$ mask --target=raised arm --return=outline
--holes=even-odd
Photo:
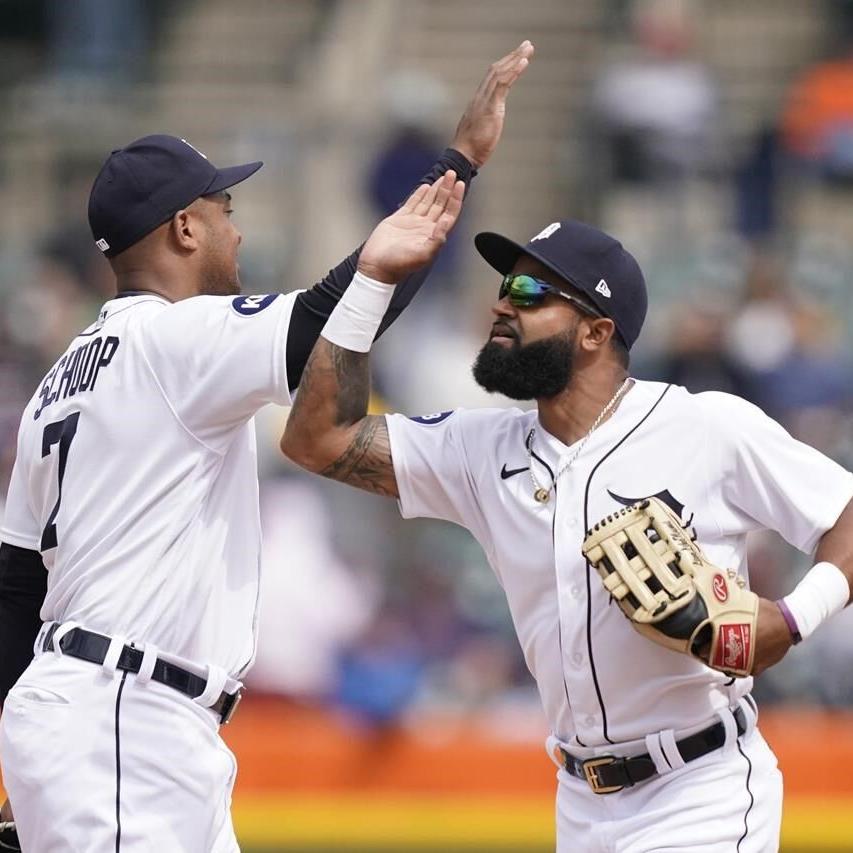
[[[378,494],[399,496],[385,418],[366,415],[370,388],[368,352],[394,294],[393,284],[407,279],[431,263],[461,211],[465,185],[451,170],[431,185],[421,185],[398,211],[380,223],[362,248],[352,284],[338,302],[315,345],[302,376],[302,383],[281,442],[282,451],[299,465],[311,471]],[[492,65],[477,90],[458,127],[454,146],[478,168],[490,157],[502,134],[508,91],[523,72],[533,54],[533,46],[527,41]]]
[[[508,90],[527,65],[533,53],[533,46],[526,40],[513,51],[492,65],[469,102],[458,124],[453,140],[430,171],[421,180],[421,184],[432,184],[451,169],[468,187],[479,169],[488,161],[499,142],[503,127]],[[323,327],[355,274],[362,247],[359,247],[312,288],[298,295],[294,306],[287,343],[287,367],[289,388],[293,391],[300,383],[306,362]],[[431,263],[410,274],[398,284],[376,336],[380,336],[410,303],[428,276]]]
[[[379,224],[363,247],[353,284],[331,316],[312,352],[280,446],[284,454],[309,471],[379,494],[398,496],[385,418],[367,415],[370,386],[368,353],[375,331],[391,298],[394,283],[432,260],[461,213],[464,185],[451,170],[431,186],[421,185],[400,209]]]

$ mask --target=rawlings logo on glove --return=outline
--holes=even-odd
[[[614,598],[637,631],[669,649],[697,657],[709,666],[732,676],[742,677],[751,674],[759,596],[744,588],[744,581],[732,570],[724,572],[709,562],[693,539],[693,529],[686,528],[668,506],[656,498],[649,498],[608,516],[587,532],[582,549],[587,560],[596,568],[607,591]]]

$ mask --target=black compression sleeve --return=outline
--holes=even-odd
[[[329,316],[354,276],[361,247],[328,273],[324,279],[297,296],[290,321],[287,343],[287,370],[289,386],[292,392],[298,386],[304,367],[316,341]],[[430,267],[425,267],[397,284],[390,304],[377,334],[377,338],[387,329],[411,301],[429,274]],[[476,172],[471,163],[458,151],[448,148],[419,184],[432,183],[450,169],[455,170],[458,176],[469,187]]]
[[[39,612],[45,597],[47,586],[47,575],[40,552],[2,543],[0,547],[0,703],[4,702],[8,692],[32,660],[33,656],[33,645],[41,624]]]

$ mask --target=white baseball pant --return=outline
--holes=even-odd
[[[231,823],[230,806],[236,771],[235,758],[219,736],[217,716],[174,689],[152,681],[137,684],[137,676],[47,651],[37,656],[7,696],[0,725],[0,764],[24,852],[65,853],[71,849],[92,853],[138,853],[159,850],[174,853],[232,853],[239,850]]]
[[[676,769],[617,793],[600,795],[593,793],[585,782],[559,769],[556,805],[557,853],[723,853],[774,853],[778,852],[782,809],[782,778],[775,756],[759,732],[752,727],[738,739],[731,730],[724,746]]]

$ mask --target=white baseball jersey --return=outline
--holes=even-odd
[[[106,302],[96,323],[76,337],[45,378],[24,411],[0,539],[14,545],[41,551],[49,575],[42,620],[74,621],[93,631],[154,644],[164,652],[220,668],[237,677],[253,659],[259,576],[260,536],[255,436],[251,417],[264,403],[290,404],[285,362],[287,332],[295,293],[285,295],[191,298],[173,304],[153,294],[129,295]]]
[[[665,649],[637,634],[581,555],[584,532],[608,513],[648,496],[658,496],[695,527],[699,543],[711,562],[747,577],[746,536],[751,530],[772,529],[805,553],[813,552],[822,534],[831,528],[853,495],[853,475],[813,449],[797,441],[754,406],[735,396],[714,392],[693,395],[681,387],[639,380],[626,394],[614,414],[595,431],[570,469],[559,477],[549,503],[536,503],[529,468],[532,461],[538,481],[547,485],[575,451],[544,431],[535,413],[511,409],[464,410],[417,420],[394,414],[387,418],[402,515],[446,519],[468,528],[482,546],[504,590],[526,662],[537,683],[553,733],[564,743],[591,747],[636,740],[652,732],[683,729],[713,719],[717,709],[729,706],[750,689],[752,679],[731,679],[688,656]],[[535,426],[531,457],[525,442]]]

